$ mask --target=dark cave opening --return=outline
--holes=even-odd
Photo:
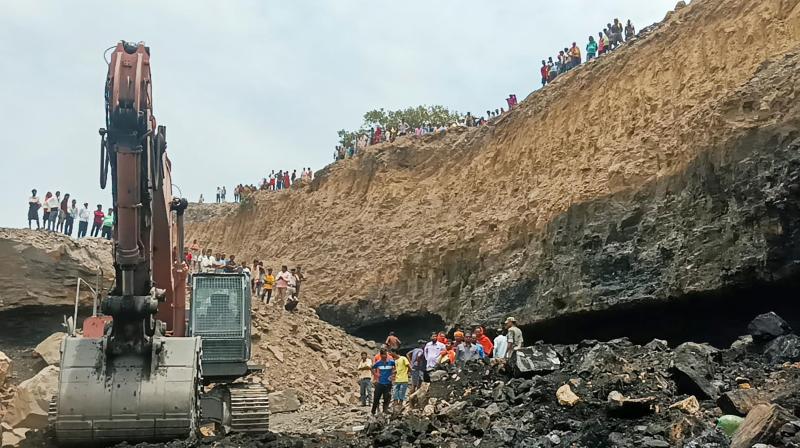
[[[626,336],[635,344],[645,344],[655,338],[666,340],[672,347],[688,341],[709,343],[719,348],[726,348],[740,336],[746,334],[748,323],[759,314],[774,311],[788,322],[795,331],[800,330],[800,277],[785,281],[770,283],[753,283],[747,286],[733,287],[712,292],[692,294],[663,301],[637,302],[605,310],[567,315],[528,325],[521,325],[526,344],[541,340],[547,343],[572,344],[587,339],[605,341]]]
[[[416,341],[420,339],[428,340],[432,332],[441,331],[446,328],[446,324],[440,316],[430,313],[419,313],[417,314],[405,314],[395,318],[388,318],[381,322],[365,325],[357,328],[350,332],[354,336],[379,343],[383,343],[391,330],[402,341],[402,347],[401,351],[416,347]]]

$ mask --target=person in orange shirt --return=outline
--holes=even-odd
[[[488,338],[485,334],[484,328],[480,326],[476,327],[474,332],[476,337],[476,342],[480,344],[483,348],[486,357],[491,357],[493,349],[493,344],[490,338]]]
[[[455,365],[456,355],[455,350],[455,346],[452,342],[447,345],[446,350],[441,353],[438,363],[441,364],[449,363],[449,365],[453,366]]]
[[[449,342],[444,332],[439,332],[437,336],[437,341],[447,346]]]
[[[463,342],[464,340],[464,334],[462,331],[458,330],[454,332],[454,342],[456,346]]]

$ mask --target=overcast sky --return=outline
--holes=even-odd
[[[226,184],[231,198],[233,184],[253,183],[274,169],[320,168],[331,161],[338,128],[357,128],[365,111],[381,107],[389,109],[438,103],[462,112],[482,113],[505,105],[504,98],[513,92],[521,99],[539,86],[539,61],[576,40],[583,48],[589,34],[595,35],[611,18],[632,19],[637,29],[662,19],[676,0],[546,1],[426,0],[382,1],[372,0],[126,1],[0,0],[0,140],[3,162],[4,188],[0,189],[0,226],[25,227],[29,190],[68,192],[81,202],[110,204],[110,192],[99,190],[99,128],[104,126],[103,88],[107,69],[102,52],[120,40],[143,41],[151,47],[155,116],[166,127],[175,181],[186,197],[195,202],[201,192],[212,201],[216,185]]]

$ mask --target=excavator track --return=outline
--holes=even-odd
[[[264,433],[269,431],[269,401],[268,392],[265,387],[257,384],[232,384],[228,386],[230,393],[230,398],[231,402],[230,407],[231,416],[230,427],[232,432],[253,433]]]

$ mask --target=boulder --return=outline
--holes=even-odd
[[[573,406],[580,401],[580,398],[573,392],[568,384],[565,384],[558,388],[556,392],[556,396],[560,405],[565,406]]]
[[[633,398],[629,398],[617,391],[613,391],[609,393],[607,400],[609,413],[619,417],[636,418],[655,412],[654,406],[656,401],[655,397]]]
[[[296,390],[289,388],[278,392],[270,393],[269,396],[269,408],[271,413],[275,413],[294,412],[300,409],[301,404]]]
[[[39,429],[47,427],[49,403],[57,391],[59,372],[59,368],[55,366],[47,366],[33,377],[19,384],[15,394],[9,404],[7,412],[3,421],[15,428],[23,427]]]
[[[2,436],[0,439],[2,442],[0,444],[3,448],[10,447],[16,447],[20,446],[25,439],[30,428],[15,428],[10,431],[2,432]]]
[[[705,344],[687,342],[675,348],[671,371],[678,387],[678,392],[694,395],[702,399],[715,399],[719,394],[718,387],[711,383],[715,367],[712,358],[718,351],[712,347]]]
[[[11,375],[11,371],[12,363],[10,358],[4,353],[0,350],[0,388],[4,384],[5,380]]]
[[[770,402],[768,397],[764,393],[756,389],[739,389],[723,393],[717,400],[717,405],[722,411],[725,414],[744,416],[748,414],[756,405]]]
[[[732,438],[730,448],[751,448],[755,443],[762,442],[771,442],[778,434],[782,426],[792,420],[791,413],[780,406],[773,404],[762,404],[754,407],[748,414]]]
[[[670,409],[677,409],[685,413],[690,414],[695,414],[700,411],[700,405],[696,397],[692,395],[683,400],[677,402],[669,406]]]
[[[777,337],[769,342],[764,348],[764,354],[770,364],[781,364],[787,362],[795,362],[800,361],[800,336],[794,334],[790,334]]]
[[[760,315],[755,318],[749,323],[747,328],[748,334],[752,335],[755,340],[764,341],[771,340],[779,336],[787,335],[793,331],[787,322],[773,312],[769,312]]]
[[[619,357],[612,347],[606,344],[597,344],[584,356],[577,370],[578,374],[583,375],[592,375],[601,372],[620,372],[625,360]]]
[[[553,372],[560,369],[561,362],[557,353],[552,347],[544,345],[537,346],[525,347],[514,351],[508,362],[512,372],[515,377],[526,377],[538,374],[545,374]]]
[[[60,350],[62,342],[66,338],[66,333],[62,332],[55,332],[37,345],[34,349],[34,354],[44,360],[49,365],[60,365]]]

